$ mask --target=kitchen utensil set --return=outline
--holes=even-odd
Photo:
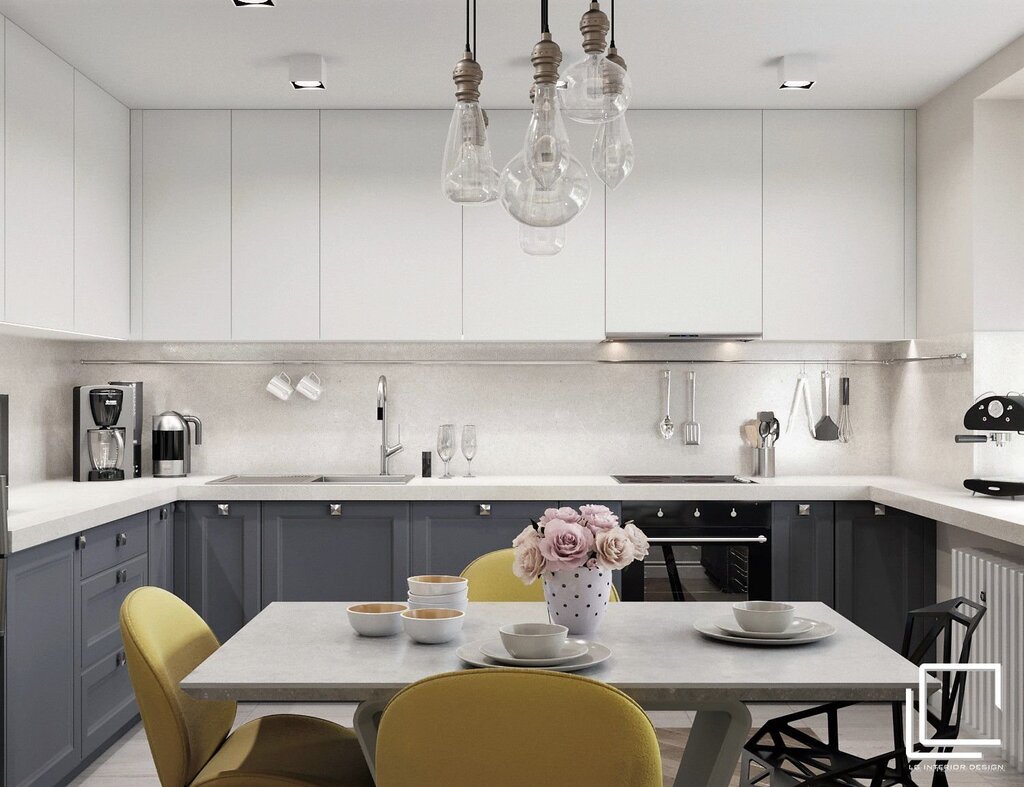
[[[831,382],[831,372],[827,369],[821,372],[822,384],[822,417],[815,422],[808,384],[807,375],[802,371],[798,374],[786,428],[786,434],[791,433],[797,418],[797,411],[802,402],[811,436],[818,441],[838,441],[846,443],[852,441],[853,433],[849,409],[849,400],[850,378],[845,376],[841,377],[841,407],[838,425],[830,416]]]

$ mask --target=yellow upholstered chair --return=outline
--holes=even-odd
[[[251,721],[228,735],[236,714],[236,702],[193,700],[177,684],[220,646],[210,628],[188,605],[170,593],[154,587],[142,587],[129,594],[120,609],[120,623],[129,672],[160,781],[163,787],[214,785],[221,787],[296,787],[300,785],[371,786],[373,782],[356,737],[350,730],[328,721],[297,715],[273,715]]]
[[[468,579],[468,597],[470,601],[487,602],[537,601],[544,601],[543,583],[539,580],[530,585],[524,585],[522,581],[512,573],[514,550],[509,548],[491,552],[481,556],[464,568],[461,575]],[[613,584],[609,602],[619,602],[619,595]]]
[[[399,692],[387,705],[380,720],[376,746],[377,787],[421,787],[440,785],[447,787],[516,787],[541,784],[582,785],[589,787],[662,787],[661,760],[654,728],[642,709],[630,698],[611,686],[581,676],[538,670],[508,669],[482,669],[437,675],[418,682]]]

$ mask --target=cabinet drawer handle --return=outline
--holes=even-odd
[[[811,506],[808,504],[798,504],[798,516],[804,517],[805,516],[810,516],[811,512]]]
[[[224,516],[230,516],[230,504],[218,504],[217,507],[219,515]]]
[[[163,508],[160,510],[159,519],[161,520],[165,520],[169,517],[168,516],[169,513],[167,508]]]
[[[117,571],[115,578],[115,584],[119,584],[126,583],[128,578],[128,574],[127,569],[122,569]]]
[[[329,512],[330,516],[334,517],[338,517],[342,516],[342,508],[341,504],[329,504]]]
[[[79,535],[76,539],[76,548],[80,550],[85,548],[87,543],[87,539],[85,535]]]
[[[491,516],[491,504],[479,504],[478,509],[478,515],[480,516],[487,517]]]
[[[125,652],[122,651],[117,653],[116,658],[116,667],[119,668],[125,665],[127,660]]]
[[[874,504],[874,516],[886,516],[886,506],[879,504]]]
[[[121,532],[116,535],[115,540],[115,545],[118,547],[126,546],[128,542],[128,538],[127,533]]]

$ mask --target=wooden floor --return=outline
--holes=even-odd
[[[159,787],[143,728],[139,724],[95,762],[71,785],[83,787]],[[861,705],[842,711],[840,718],[840,728],[845,748],[860,754],[880,753],[892,748],[890,712],[886,705]],[[692,725],[692,715],[687,712],[652,712],[651,716],[659,730],[666,785],[670,785],[676,770],[688,728]],[[299,713],[326,718],[350,727],[355,705],[293,704],[239,704],[236,726],[257,717],[275,713]],[[1023,787],[1024,775],[1009,770],[1001,772],[949,773],[949,783],[955,787]],[[751,705],[754,727],[770,718],[797,710],[799,706],[779,705]],[[930,774],[923,774],[917,780],[922,787],[931,784]],[[825,734],[824,729],[817,729],[812,725],[805,725],[820,736]]]

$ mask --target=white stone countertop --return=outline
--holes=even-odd
[[[221,476],[194,476],[183,479],[132,479],[121,482],[85,483],[57,480],[11,487],[9,521],[12,537],[12,551],[22,550],[171,502],[193,500],[220,501],[310,500],[331,501],[498,501],[502,500],[579,501],[731,500],[746,501],[869,500],[1019,545],[1024,545],[1024,501],[979,496],[974,497],[964,488],[946,487],[889,476],[792,476],[758,480],[755,484],[620,485],[609,476],[496,476],[446,480],[415,478],[405,485],[335,485],[329,484],[209,485],[205,483]]]

